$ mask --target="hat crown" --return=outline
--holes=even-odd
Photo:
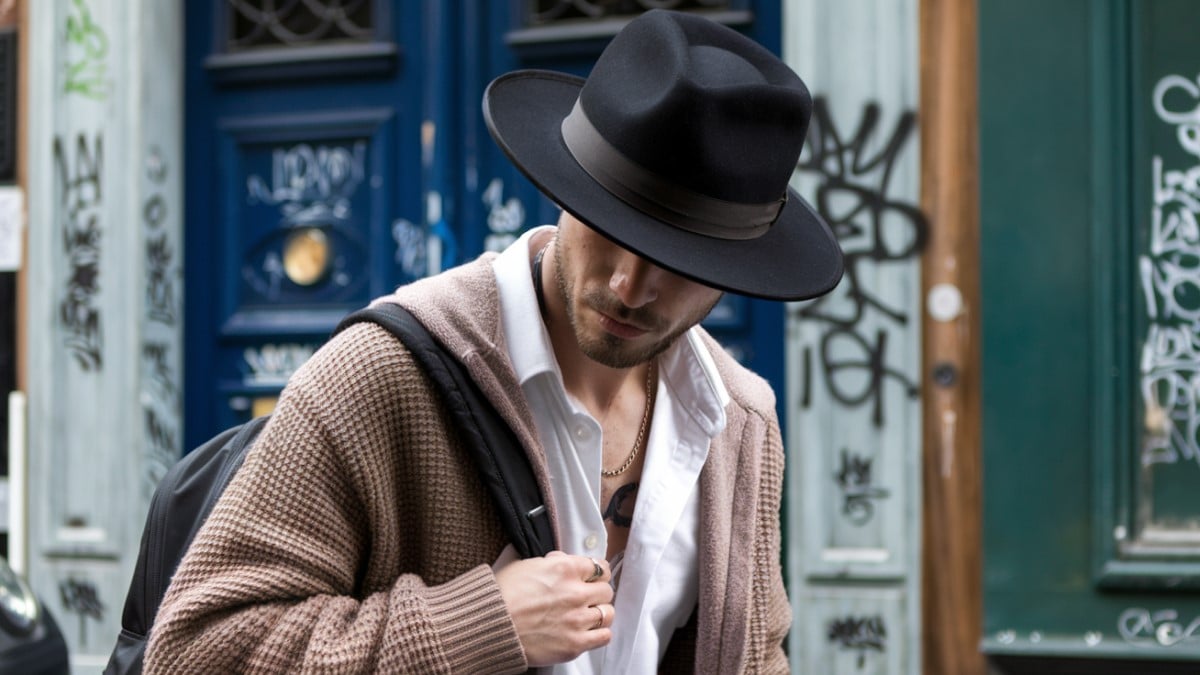
[[[615,37],[600,57],[580,92],[579,104],[599,134],[630,161],[676,185],[712,198],[739,203],[758,203],[781,199],[798,161],[811,115],[811,96],[800,78],[766,49],[732,29],[686,13],[653,9],[633,21]]]

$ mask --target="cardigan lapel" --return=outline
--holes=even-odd
[[[700,515],[699,610],[696,669],[698,673],[740,673],[745,665],[752,577],[750,540],[754,531],[758,497],[757,480],[760,458],[753,448],[761,446],[761,425],[747,424],[747,411],[732,403],[727,409],[727,428],[714,441],[700,479],[701,499]]]

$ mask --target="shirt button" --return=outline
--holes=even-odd
[[[599,542],[599,539],[597,535],[593,533],[586,536],[584,540],[584,545],[585,549],[590,550],[594,550],[597,546]]]
[[[581,441],[586,440],[589,434],[587,427],[582,424],[580,424],[575,427],[574,431],[574,435],[577,439]]]

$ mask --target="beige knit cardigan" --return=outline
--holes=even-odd
[[[281,395],[275,413],[176,572],[154,625],[145,663],[146,673],[518,673],[528,668],[490,566],[507,543],[498,518],[457,435],[407,351],[381,327],[361,323],[335,337],[296,372]],[[773,395],[766,383],[737,364],[711,339],[710,347],[731,396],[726,430],[714,441],[700,479],[699,602],[690,624],[676,633],[661,666],[662,672],[788,672],[781,644],[790,624],[790,611],[781,578],[779,520],[783,454]],[[521,390],[506,355],[490,254],[441,275],[406,286],[385,299],[406,306],[460,357],[526,447],[544,495],[549,495],[546,461]]]

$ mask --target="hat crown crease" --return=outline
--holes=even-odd
[[[763,203],[777,200],[785,194],[803,145],[810,105],[808,93],[797,76],[765,49],[724,26],[688,27],[686,17],[680,21],[650,21],[638,25],[630,24],[604,51],[580,91],[580,99],[591,123],[609,143],[638,165],[696,193],[736,203]]]

